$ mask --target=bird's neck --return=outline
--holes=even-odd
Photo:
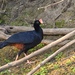
[[[41,28],[39,25],[35,25],[34,23],[34,28],[36,32],[39,32]]]
[[[39,27],[35,27],[35,31],[38,32],[39,32],[40,28],[41,29],[40,25]]]
[[[40,26],[36,26],[38,27],[35,27],[35,31],[41,36],[42,36],[43,39],[43,31],[41,27]]]

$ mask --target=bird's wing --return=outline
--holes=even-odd
[[[35,31],[30,31],[26,32],[21,32],[13,35],[6,40],[6,42],[13,43],[33,43],[37,38],[34,32]]]

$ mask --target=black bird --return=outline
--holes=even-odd
[[[26,57],[26,55],[27,51],[32,48],[39,44],[42,40],[43,38],[43,32],[40,26],[40,24],[44,23],[43,22],[42,19],[38,19],[40,20],[35,20],[34,23],[33,28],[34,26],[34,30],[25,32],[21,32],[14,34],[6,40],[4,42],[0,43],[0,49],[4,47],[9,45],[10,46],[14,46],[20,50],[17,55],[15,60],[19,59],[17,58],[22,54],[20,53],[24,53]]]

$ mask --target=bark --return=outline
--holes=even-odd
[[[29,59],[42,53],[49,50],[52,46],[53,47],[59,43],[75,35],[75,30],[71,32],[57,40],[51,43],[46,46],[45,46],[42,48],[36,51],[25,57],[16,61],[11,62],[0,67],[0,72],[12,67],[16,66],[24,62]]]

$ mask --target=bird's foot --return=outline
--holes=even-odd
[[[30,64],[28,65],[35,63],[35,61],[30,61],[28,59],[26,64]]]

